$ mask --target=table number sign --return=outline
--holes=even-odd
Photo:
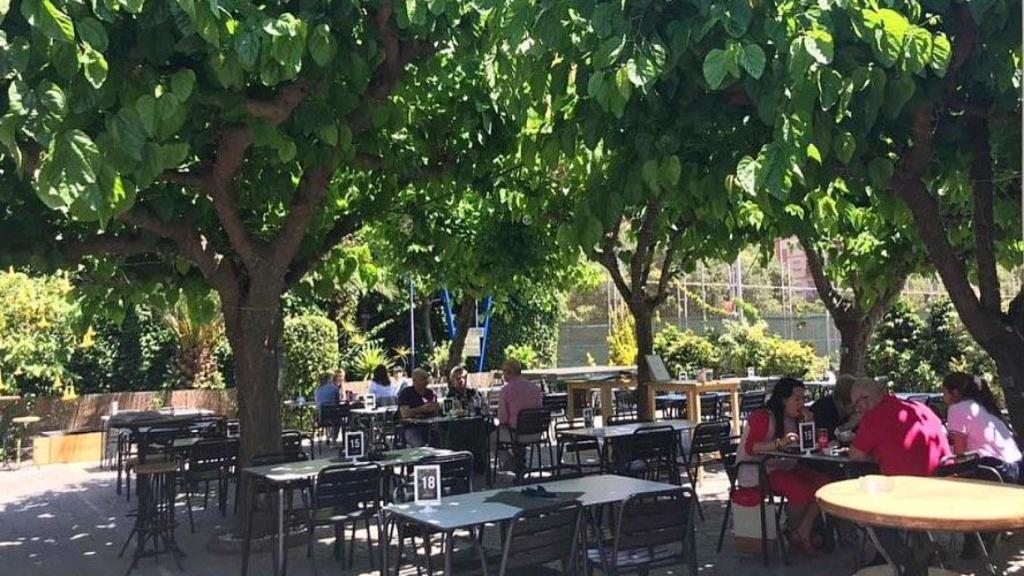
[[[373,394],[367,394],[364,398],[364,408],[368,410],[373,410],[377,407],[376,396]]]
[[[365,456],[365,439],[363,431],[345,432],[345,453],[347,458],[354,460],[361,458]]]
[[[449,397],[445,397],[443,401],[442,407],[442,411],[445,416],[452,415],[454,412],[454,399]]]
[[[414,471],[413,475],[415,483],[414,488],[414,499],[416,504],[427,506],[441,503],[441,485],[440,466],[436,465],[420,465],[414,467]]]
[[[594,425],[594,417],[593,408],[589,407],[583,409],[583,413],[584,425],[585,428],[592,428]]]
[[[816,437],[815,424],[812,422],[799,423],[799,435],[800,451],[810,453],[815,449],[816,441]]]

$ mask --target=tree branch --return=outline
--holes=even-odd
[[[635,297],[639,294],[646,295],[646,282],[649,277],[651,264],[649,254],[653,253],[654,243],[655,225],[660,212],[660,200],[654,199],[648,202],[640,228],[637,233],[637,241],[635,250],[630,263],[630,273]]]
[[[819,295],[831,314],[839,321],[852,321],[851,316],[855,309],[859,309],[859,304],[846,298],[840,293],[827,275],[823,258],[814,245],[806,236],[798,234],[798,238],[806,256],[808,268],[811,273],[812,279]]]
[[[675,272],[672,271],[672,264],[678,247],[675,243],[685,230],[686,225],[681,218],[676,224],[676,226],[669,238],[661,268],[661,272],[653,305],[657,306],[664,302],[667,296],[667,291],[670,280],[675,277]]]
[[[616,249],[621,231],[622,221],[623,220],[619,219],[610,233],[606,234],[601,243],[601,250],[597,255],[598,262],[604,266],[609,272],[613,281],[620,293],[620,295],[628,301],[632,300],[633,293],[622,274],[619,264]]]
[[[71,242],[61,247],[61,253],[70,261],[77,262],[86,256],[114,256],[125,257],[148,253],[159,252],[159,247],[154,239],[141,236],[122,237],[111,235],[101,235],[96,237],[84,240]]]
[[[325,195],[334,168],[327,164],[322,164],[308,170],[304,173],[297,192],[292,201],[285,222],[271,243],[271,266],[283,275],[287,274],[290,263],[297,253],[305,234]]]
[[[360,229],[363,224],[362,219],[357,217],[349,218],[341,217],[334,224],[318,247],[306,256],[293,262],[285,278],[285,285],[290,288],[300,281],[307,273],[319,263],[322,258],[345,239]]]
[[[973,156],[970,169],[974,206],[972,223],[974,235],[974,249],[979,281],[981,306],[997,313],[1001,312],[1001,296],[994,248],[993,231],[994,227],[993,192],[994,188],[990,136],[986,119],[980,115],[968,113],[967,134],[973,150]]]

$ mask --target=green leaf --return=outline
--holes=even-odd
[[[17,80],[8,85],[8,90],[9,112],[19,116],[26,116],[35,111],[36,107],[36,99],[34,93],[25,81]]]
[[[186,101],[193,91],[196,79],[195,73],[189,69],[184,69],[176,72],[172,75],[170,81],[171,91],[177,98],[181,102]]]
[[[869,181],[876,190],[888,190],[894,170],[893,162],[885,158],[875,158],[869,163],[868,167]]]
[[[932,46],[932,56],[930,65],[938,77],[944,77],[951,59],[952,49],[948,39],[943,33],[937,33],[933,39]]]
[[[157,131],[157,124],[156,101],[154,96],[148,94],[140,97],[135,104],[135,109],[138,114],[141,124],[147,134],[151,137],[155,136]]]
[[[806,153],[808,159],[816,161],[820,165],[822,162],[822,158],[821,153],[813,143],[807,144]]]
[[[823,67],[818,70],[818,85],[821,109],[827,110],[833,107],[838,100],[843,86],[843,80],[841,75],[832,68]]]
[[[659,176],[662,187],[666,189],[671,189],[678,185],[681,173],[681,164],[679,158],[675,155],[670,155],[661,162]]]
[[[69,16],[58,8],[49,0],[22,0],[21,12],[26,21],[44,35],[58,42],[74,43],[75,37],[75,31],[74,24]]]
[[[337,146],[338,144],[339,133],[336,125],[332,123],[328,124],[324,124],[317,129],[317,134],[321,141],[330,146]]]
[[[10,5],[10,0],[0,0],[0,23],[1,25],[6,16],[9,11]]]
[[[343,124],[339,126],[338,133],[338,146],[343,150],[347,150],[352,147],[353,135],[347,124]]]
[[[760,167],[757,160],[749,156],[745,156],[739,162],[736,171],[736,182],[745,193],[752,196],[756,195],[756,175]]]
[[[160,146],[161,171],[177,168],[184,162],[188,155],[189,147],[187,143],[179,142],[177,143],[167,144]]]
[[[129,13],[134,14],[141,14],[145,4],[145,0],[118,0],[118,4],[126,9]],[[195,16],[194,11],[190,16]]]
[[[641,48],[635,58],[628,61],[626,67],[629,79],[635,86],[645,90],[656,82],[664,67],[666,54],[664,47],[658,43],[652,43]]]
[[[103,24],[94,18],[90,17],[86,17],[78,21],[78,25],[77,30],[83,41],[99,52],[105,52],[108,46],[108,37]]]
[[[831,34],[823,30],[810,30],[804,38],[804,46],[808,53],[816,61],[821,64],[830,64],[834,56],[834,42]]]
[[[259,56],[260,46],[260,37],[258,33],[251,29],[246,29],[236,34],[234,41],[234,47],[239,63],[245,70],[250,71],[255,68]]]
[[[902,55],[905,37],[910,25],[908,20],[901,13],[886,8],[878,11],[872,17],[876,22],[874,33],[873,49],[878,57],[886,67],[890,67],[896,63]],[[866,10],[865,13],[871,12]]]
[[[148,138],[139,114],[136,109],[126,107],[120,110],[111,124],[111,131],[120,149],[128,156],[138,162],[142,160],[143,149]]]
[[[427,0],[430,11],[434,15],[438,16],[444,13],[446,9],[447,5],[446,0]]]
[[[602,42],[600,46],[594,53],[592,63],[595,68],[605,68],[615,63],[621,54],[625,46],[626,42],[625,36],[611,36]]]
[[[39,100],[48,111],[54,116],[59,118],[63,116],[67,108],[67,104],[65,94],[61,87],[49,81],[43,81],[35,92],[39,95]]]
[[[658,161],[654,159],[648,159],[642,166],[642,171],[641,171],[644,182],[652,192],[656,193],[660,190],[659,171]]]
[[[725,18],[723,22],[726,32],[730,35],[737,38],[742,36],[746,33],[753,16],[751,8],[747,0],[731,0],[725,8]]]
[[[766,56],[762,48],[756,44],[748,44],[743,47],[741,59],[741,64],[743,68],[749,75],[755,79],[760,79],[764,71],[766,60]]]
[[[281,163],[287,163],[291,161],[295,158],[297,151],[296,144],[291,139],[283,138],[277,148],[278,156]]]
[[[852,158],[856,147],[856,141],[853,135],[849,132],[843,131],[839,135],[834,141],[834,150],[838,159],[844,164],[848,164]]]
[[[93,87],[97,89],[101,88],[105,82],[108,72],[108,64],[104,56],[86,44],[79,56],[79,60],[82,65],[84,74],[86,78]]]
[[[903,62],[905,69],[909,72],[914,74],[919,73],[923,70],[930,64],[932,57],[932,38],[930,33],[923,28],[912,26],[907,36],[905,53]]]
[[[52,142],[49,152],[40,164],[39,184],[36,188],[41,200],[53,209],[67,208],[88,187],[97,184],[97,173],[102,163],[102,157],[96,145],[89,136],[80,130],[75,129],[63,133]]]
[[[330,63],[336,53],[337,47],[331,34],[330,27],[326,24],[320,24],[314,30],[309,42],[309,49],[310,53],[317,65],[324,67]]]
[[[724,50],[718,49],[712,49],[707,55],[703,63],[703,75],[705,80],[711,89],[716,89],[720,87],[726,75],[726,66],[727,54]]]
[[[912,77],[908,75],[903,75],[888,81],[886,88],[885,99],[883,105],[883,109],[888,117],[892,119],[896,118],[904,106],[914,94],[916,85]]]

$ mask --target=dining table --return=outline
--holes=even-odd
[[[680,436],[680,443],[683,439],[682,435],[696,428],[698,422],[682,419],[672,419],[653,422],[639,422],[606,426],[568,429],[558,431],[558,436],[566,436],[582,440],[596,440],[598,444],[598,459],[602,471],[607,471],[609,467],[609,444],[631,437],[637,430],[671,426]],[[563,449],[560,442],[559,450]]]

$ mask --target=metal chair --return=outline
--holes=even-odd
[[[325,438],[320,445],[322,455],[324,446],[332,444],[340,434],[343,435],[348,425],[351,412],[351,408],[349,404],[345,403],[331,403],[318,405],[315,418],[315,433],[317,438]]]
[[[226,515],[228,486],[233,475],[233,469],[237,464],[239,449],[239,439],[217,438],[202,439],[189,450],[184,478],[185,495],[191,532],[195,533],[192,502],[192,497],[200,482],[205,484],[203,496],[203,508],[207,507],[210,483],[214,480],[217,484],[218,506],[222,516]]]
[[[311,454],[306,453],[303,447],[304,441],[309,441],[311,452],[313,448],[313,443],[311,437],[295,430],[284,430],[281,434],[282,453],[301,455],[303,460],[311,458]]]
[[[742,392],[740,400],[740,416],[741,420],[746,420],[751,412],[764,406],[766,398],[766,394],[764,390],[755,390],[755,391]]]
[[[572,467],[582,475],[591,474],[600,474],[603,470],[603,462],[600,444],[596,438],[586,438],[570,434],[564,434],[565,431],[584,427],[584,423],[577,419],[570,419],[555,424],[555,435],[557,447],[557,457],[555,461],[558,477],[563,477],[564,460],[566,455],[571,455],[574,461]],[[593,452],[593,457],[584,457],[583,454]]]
[[[703,522],[704,517],[697,490],[697,476],[701,468],[707,464],[721,461],[720,448],[729,443],[731,430],[731,423],[728,419],[700,424],[693,430],[690,448],[682,462],[687,476],[690,482],[692,491],[697,498],[699,516]],[[708,455],[713,456],[709,459],[704,458]]]
[[[582,507],[578,502],[568,502],[524,511],[515,516],[509,523],[497,572],[498,576],[529,573],[553,562],[560,562],[561,572],[566,574],[575,573]],[[485,568],[485,573],[491,572]]]
[[[618,473],[647,480],[658,481],[665,479],[670,483],[679,485],[681,481],[677,458],[677,433],[671,425],[643,427],[635,430],[631,436],[620,441],[622,457],[617,457],[618,462],[616,468]]]
[[[723,405],[722,396],[716,393],[709,393],[700,395],[700,417],[702,422],[708,422],[717,420],[722,417],[723,409]]]
[[[694,496],[689,489],[681,487],[658,492],[632,496],[620,507],[612,539],[589,549],[586,556],[588,572],[598,566],[605,575],[615,575],[634,572],[642,575],[654,568],[673,566],[686,562],[692,576],[697,574],[696,548],[693,515]]]
[[[261,498],[270,499],[275,492],[280,489],[286,490],[288,494],[286,509],[283,513],[285,517],[285,528],[304,525],[304,519],[292,509],[292,492],[297,489],[305,491],[309,486],[307,481],[299,481],[282,485],[265,482],[255,478],[249,482],[248,492],[251,496],[250,507],[243,545],[243,553],[242,576],[247,576],[251,545],[254,514],[261,509],[259,503]],[[250,467],[278,465],[294,462],[304,461],[308,459],[304,453],[290,452],[286,453],[273,453],[257,455],[252,458]],[[243,485],[239,477],[236,492],[236,512],[239,496]],[[274,565],[276,565],[277,547],[273,547]],[[237,474],[241,474],[240,466]],[[285,559],[287,555],[286,548]]]
[[[499,463],[500,454],[502,450],[511,452],[516,461],[516,483],[520,483],[525,476],[532,472],[533,458],[536,453],[537,459],[537,470],[543,473],[543,460],[540,450],[546,447],[549,454],[549,461],[554,464],[554,451],[550,436],[551,422],[551,413],[546,408],[520,410],[517,419],[517,429],[504,428],[499,430],[489,484],[493,484]],[[511,438],[507,441],[501,439],[501,430],[505,430]],[[526,456],[523,462],[519,462],[520,456]]]
[[[374,546],[370,527],[372,523],[377,527],[377,534],[381,533],[380,517],[381,493],[381,469],[377,464],[369,463],[355,466],[348,464],[329,466],[319,472],[313,484],[307,519],[308,542],[306,555],[311,558],[314,574],[318,573],[314,547],[316,526],[333,526],[335,531],[334,555],[340,562],[345,560],[345,527],[352,524],[352,537],[348,554],[347,568],[353,568],[355,533],[361,521],[365,526],[370,567],[374,569]]]

